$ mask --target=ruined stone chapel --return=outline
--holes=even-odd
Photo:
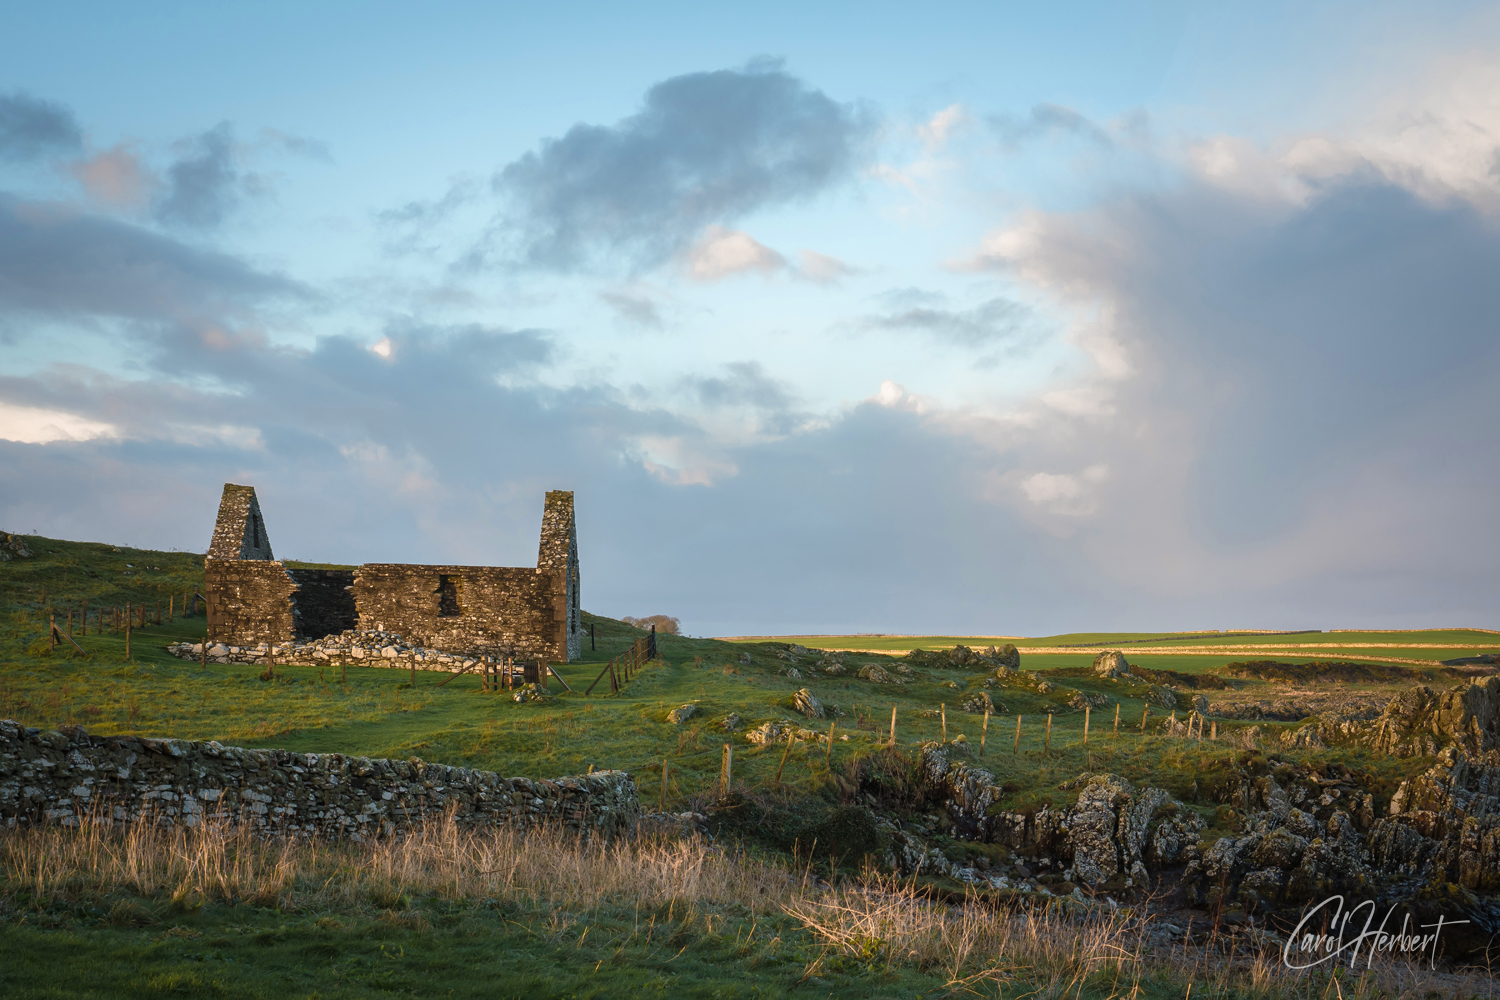
[[[406,641],[437,650],[492,652],[566,662],[578,658],[581,649],[580,578],[572,491],[549,491],[545,495],[538,560],[535,568],[368,563],[352,570],[289,568],[274,558],[254,487],[225,483],[211,544],[205,562],[205,595],[208,606],[208,640],[236,646],[313,640],[349,629],[398,632]]]

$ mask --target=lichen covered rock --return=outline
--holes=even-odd
[[[807,687],[797,691],[792,698],[792,707],[807,718],[823,718],[825,714],[824,706],[818,698]]]

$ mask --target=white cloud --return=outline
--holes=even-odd
[[[118,429],[112,425],[63,411],[16,405],[0,402],[0,439],[32,444],[45,444],[60,441],[82,441],[100,438],[116,438],[120,436]]]
[[[760,243],[743,231],[727,229],[719,225],[708,226],[701,238],[686,253],[685,262],[688,273],[693,279],[701,281],[717,281],[732,275],[755,271],[768,275],[787,267],[787,260],[779,253]]]
[[[893,407],[901,403],[907,396],[905,387],[891,380],[883,380],[877,393],[872,399],[880,405],[888,407]]]
[[[1109,470],[1106,464],[1095,464],[1076,474],[1060,474],[1037,472],[1021,480],[1020,487],[1027,500],[1050,513],[1071,516],[1081,516],[1097,511],[1097,501],[1093,494],[1096,487],[1109,479]]]
[[[858,273],[858,269],[835,257],[804,248],[800,253],[800,265],[798,269],[799,276],[820,284],[831,284],[844,277]]]
[[[1304,204],[1329,180],[1364,173],[1377,176],[1433,202],[1459,197],[1491,212],[1500,210],[1500,62],[1494,53],[1478,53],[1467,57],[1442,59],[1423,80],[1409,86],[1362,119],[1314,133],[1283,136],[1261,146],[1233,135],[1216,135],[1187,146],[1186,165],[1195,176],[1226,189],[1255,197]]]
[[[936,150],[943,147],[957,128],[968,121],[970,117],[961,104],[955,103],[939,111],[916,131],[929,150]]]
[[[371,352],[382,358],[389,359],[393,350],[393,346],[389,336],[379,341],[370,348]]]

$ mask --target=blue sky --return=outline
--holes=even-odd
[[[1493,494],[1500,481],[1492,422],[1500,252],[1500,20],[1492,6],[1360,4],[1202,5],[485,5],[157,5],[150,12],[66,3],[12,13],[0,45],[0,528],[201,551],[223,481],[256,484],[283,558],[529,563],[545,488],[577,490],[589,609],[608,614],[674,613],[698,634],[816,630],[1035,634],[1063,629],[1495,624]]]

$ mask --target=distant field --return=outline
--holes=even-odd
[[[1122,649],[1133,663],[1191,671],[1209,669],[1233,660],[1281,658],[1360,660],[1393,663],[1427,663],[1500,651],[1500,632],[1481,629],[1410,630],[1277,633],[1216,633],[1212,632],[1074,633],[1042,637],[871,635],[824,635],[733,637],[723,641],[746,643],[775,641],[800,644],[809,648],[899,654],[915,649],[942,649],[961,644],[975,648],[1012,643],[1025,654],[1046,657],[1046,667],[1071,666],[1089,661],[1102,649]]]

